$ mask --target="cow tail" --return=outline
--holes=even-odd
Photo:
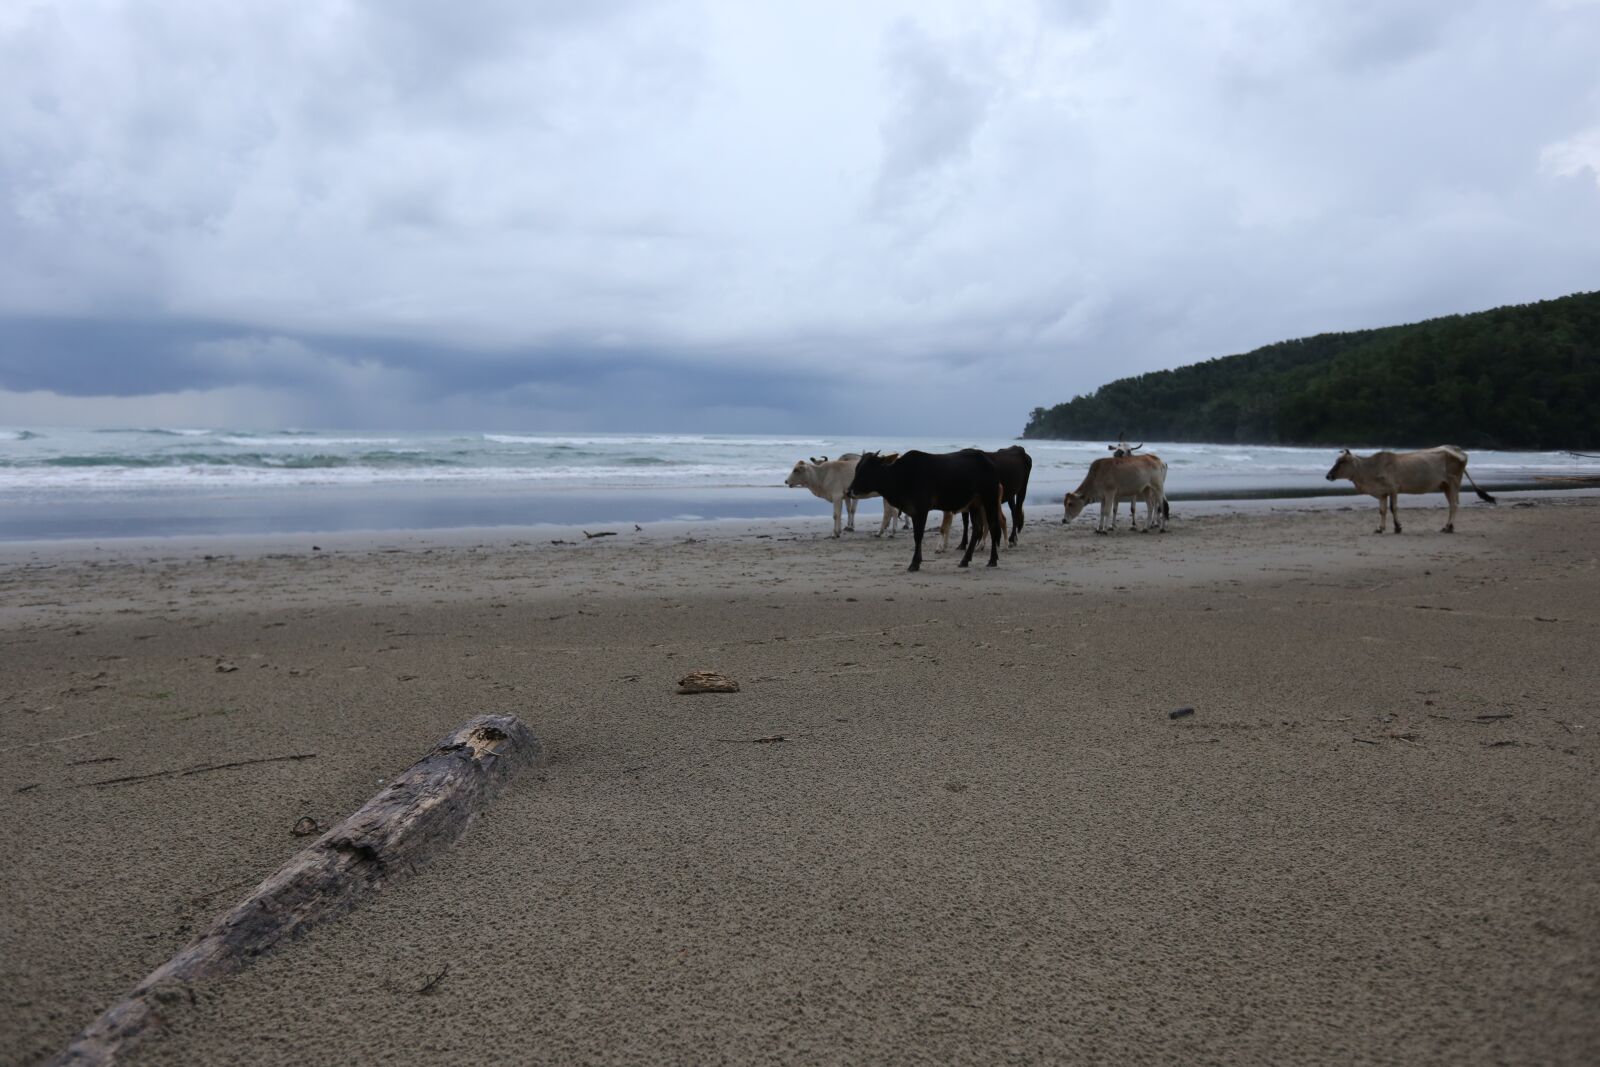
[[[1162,505],[1162,517],[1164,521],[1170,518],[1170,507],[1167,499],[1163,496]]]
[[[1492,504],[1496,504],[1497,500],[1492,496],[1477,486],[1475,481],[1467,470],[1463,468],[1463,473],[1480,499]]]

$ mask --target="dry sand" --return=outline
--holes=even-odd
[[[300,816],[337,821],[469,715],[514,711],[549,743],[547,765],[516,780],[453,852],[365,907],[167,1010],[171,1032],[140,1047],[136,1063],[774,1062],[1589,1063],[1600,1061],[1599,747],[1600,498],[1465,507],[1455,537],[1437,534],[1442,509],[1410,506],[1405,536],[1373,537],[1371,508],[1181,517],[1169,535],[1097,537],[1042,508],[995,572],[933,556],[920,575],[903,574],[910,540],[826,539],[828,521],[647,530],[560,546],[543,536],[308,538],[121,547],[15,546],[0,551],[0,784],[7,801],[0,888],[0,1061],[43,1058],[305,843],[289,832]],[[699,667],[726,672],[743,686],[733,695],[676,696],[676,679]],[[107,779],[308,753],[311,757],[95,786]]]

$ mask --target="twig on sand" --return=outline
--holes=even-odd
[[[186,776],[265,763],[305,760],[316,757],[318,753],[305,753],[270,757],[257,758],[218,764],[197,766],[93,781],[74,785],[68,788],[78,788],[113,785],[165,777]]]
[[[1377,746],[1379,743],[1376,741],[1358,737],[1351,738],[1354,742]]]
[[[180,987],[241,972],[264,953],[288,942],[321,921],[350,909],[360,900],[408,876],[458,838],[516,768],[533,766],[541,752],[539,742],[518,718],[488,714],[469,720],[398,776],[357,811],[305,849],[140,982],[81,1032],[49,1063],[58,1067],[111,1067],[130,1046],[167,1025],[160,1009]]]
[[[617,536],[614,531],[601,531],[592,533],[586,530],[582,531],[586,539],[593,539],[605,537]]]
[[[788,736],[779,734],[760,737],[753,739],[740,739],[718,738],[712,740],[723,743],[739,743],[762,744],[785,742],[789,740]]]
[[[427,995],[437,986],[439,982],[447,976],[449,971],[449,965],[447,962],[440,971],[431,975],[425,975],[425,983],[414,991],[418,994]]]

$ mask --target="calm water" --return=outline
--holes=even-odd
[[[877,448],[946,451],[969,445],[992,449],[1016,442],[1006,439],[974,440],[817,436],[439,433],[282,430],[266,432],[187,427],[96,430],[0,427],[0,540],[222,533],[249,533],[656,521],[675,518],[760,518],[828,513],[827,504],[781,483],[796,459]],[[1146,447],[1168,462],[1170,496],[1292,495],[1333,489],[1324,479],[1334,450],[1150,443]],[[1035,462],[1030,496],[1036,502],[1054,501],[1077,484],[1090,461],[1108,454],[1102,442],[1025,442]],[[1535,474],[1596,473],[1600,463],[1562,453],[1474,453],[1470,468],[1481,485],[1521,482]]]

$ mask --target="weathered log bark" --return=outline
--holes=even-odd
[[[161,1022],[161,1005],[184,995],[187,983],[236,972],[279,943],[354,905],[364,895],[409,874],[459,837],[512,771],[536,761],[541,747],[529,728],[516,717],[490,715],[471,719],[344,821],[330,830],[138,985],[75,1038],[50,1065],[111,1065],[122,1050]]]

